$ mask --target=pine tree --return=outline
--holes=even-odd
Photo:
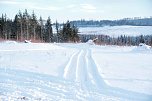
[[[19,37],[20,41],[23,41],[23,17],[21,12],[20,10],[18,15],[19,19],[20,27],[20,32]]]
[[[34,41],[35,39],[36,41],[36,29],[38,24],[36,16],[33,10],[31,21],[32,28],[33,36],[32,35]]]
[[[145,41],[143,35],[141,35],[140,38],[140,43],[145,43]]]
[[[12,35],[12,20],[8,19],[7,18],[6,25],[6,39],[10,40]]]
[[[40,21],[39,19],[40,25],[40,40],[43,41],[44,39],[44,26],[42,17],[40,15]]]
[[[72,27],[72,35],[70,36],[72,36],[71,40],[75,42],[77,42],[79,39],[78,32],[78,28],[76,26],[72,25],[71,29]]]
[[[23,14],[24,23],[25,35],[25,39],[28,40],[29,38],[29,24],[30,20],[29,22],[30,16],[27,11],[27,9],[25,9],[25,12]]]
[[[18,14],[17,16],[16,14],[14,19],[13,26],[13,33],[14,39],[19,40],[19,39],[20,27],[19,29],[20,25]]]
[[[7,17],[5,13],[4,17],[4,21],[3,32],[3,36],[6,41],[7,38],[7,22],[6,17]]]
[[[50,17],[49,16],[45,25],[45,32],[46,30],[45,35],[45,41],[48,42],[52,42],[53,40],[52,41],[53,37],[52,26]]]
[[[5,23],[3,13],[2,16],[0,19],[0,37],[4,39],[4,32],[5,34],[4,29]]]
[[[56,34],[57,38],[56,36],[57,40],[55,41],[60,42],[60,38],[59,29],[59,22],[58,24],[57,19],[55,25],[56,30]]]
[[[78,28],[73,25],[71,25],[71,24],[68,20],[66,24],[63,24],[63,27],[60,31],[60,36],[62,37],[62,41],[65,42],[69,42],[70,41],[75,42],[79,40],[78,32]]]

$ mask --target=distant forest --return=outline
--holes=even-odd
[[[82,42],[86,42],[90,39],[96,39],[94,40],[96,44],[103,45],[124,45],[122,46],[127,45],[139,45],[140,43],[144,43],[148,45],[152,46],[152,32],[151,35],[147,35],[131,36],[121,35],[117,37],[111,37],[107,35],[79,35],[79,37],[81,41]],[[137,17],[133,18],[126,18],[118,20],[102,20],[98,21],[92,20],[86,20],[82,19],[82,20],[71,21],[71,23],[78,27],[96,27],[113,26],[121,26],[125,25],[138,26],[152,26],[152,17],[146,18]]]
[[[152,46],[152,35],[142,35],[134,37],[132,36],[120,36],[115,38],[107,35],[83,35],[79,34],[79,27],[93,27],[112,26],[130,25],[135,26],[152,26],[152,17],[146,18],[142,18],[138,17],[134,18],[127,18],[119,20],[102,20],[98,21],[90,20],[89,21],[83,20],[72,21],[68,21],[65,23],[58,23],[57,21],[54,23],[51,22],[51,18],[49,17],[45,20],[41,17],[37,18],[37,17],[34,12],[31,14],[28,13],[26,8],[24,12],[19,11],[14,17],[14,19],[12,19],[8,18],[6,14],[2,14],[0,17],[0,40],[10,40],[21,41],[30,40],[34,42],[82,42],[86,42],[90,39],[94,40],[96,44],[100,44],[117,45],[137,45],[140,43],[145,43]],[[53,30],[53,26],[55,30],[54,32]]]
[[[118,26],[125,25],[140,26],[152,26],[152,17],[146,18],[136,17],[134,18],[126,18],[118,20],[99,20],[101,21],[97,20],[98,21],[92,20],[85,20],[83,19],[81,20],[72,21],[70,22],[78,27],[95,27],[110,26]]]
[[[128,36],[122,35],[118,37],[111,37],[107,35],[79,35],[81,42],[86,42],[90,39],[94,39],[92,40],[96,43],[94,44],[103,45],[117,45],[122,46],[126,46],[130,45],[128,46],[134,45],[132,46],[137,46],[141,43],[144,43],[148,45],[152,46],[152,35],[146,35],[132,36]]]

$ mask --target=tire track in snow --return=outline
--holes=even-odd
[[[78,50],[80,51],[72,55],[69,61],[66,66],[64,72],[65,70],[63,77],[64,79],[72,81],[76,83],[77,85],[78,83],[78,88],[79,86],[78,90],[75,91],[75,94],[76,98],[80,100],[81,101],[87,101],[86,98],[87,98],[86,96],[87,94],[86,89],[83,89],[87,86],[84,85],[84,78],[87,77],[85,67],[84,69],[85,65],[85,61],[84,56],[85,54],[83,53],[85,53],[83,49],[80,49],[82,50]]]
[[[88,90],[90,86],[90,84],[91,84],[89,79],[88,78],[86,59],[87,51],[86,49],[80,49],[79,52],[76,53],[72,55],[69,61],[66,66],[64,72],[65,70],[63,77],[65,79],[73,81],[79,85],[79,90],[76,91],[76,97],[80,100],[84,101],[88,98],[90,98],[91,94],[89,94],[90,91]]]
[[[84,77],[85,77],[87,76],[83,73],[85,72],[84,69],[85,65],[85,61],[83,57],[84,57],[84,50],[81,50],[80,54],[78,55],[76,69],[76,77],[75,81],[81,83],[84,81]]]
[[[152,96],[140,93],[134,92],[119,88],[109,86],[104,80],[100,74],[98,70],[98,67],[94,60],[92,56],[91,49],[83,48],[85,49],[78,50],[80,51],[74,54],[73,54],[65,68],[64,77],[65,79],[74,81],[77,83],[79,83],[80,90],[76,91],[76,95],[78,99],[82,99],[83,100],[88,99],[88,98],[93,100],[95,99],[94,96],[98,94],[102,94],[106,95],[110,97],[111,96],[120,98],[133,100],[138,101],[144,101],[151,97]]]
[[[98,70],[98,66],[97,65],[92,57],[92,54],[90,49],[88,49],[88,52],[86,60],[87,61],[89,77],[91,81],[91,83],[95,85],[97,88],[99,92],[100,93],[105,94],[111,96],[119,97],[120,98],[133,100],[138,101],[150,101],[148,100],[152,98],[152,96],[150,95],[148,95],[141,93],[130,91],[123,89],[115,87],[110,86],[107,84],[106,83],[100,74]]]
[[[64,71],[63,78],[69,80],[75,80],[76,79],[75,70],[76,72],[77,61],[78,57],[81,52],[81,51],[74,53],[71,57],[69,61],[65,67]]]
[[[92,84],[89,77],[88,69],[88,65],[86,60],[88,51],[87,49],[82,49],[81,55],[80,53],[77,60],[76,76],[76,80],[75,81],[79,83],[80,87],[80,91],[78,92],[77,93],[77,97],[80,99],[82,99],[82,101],[96,101],[94,96],[98,94],[95,94],[93,89],[91,88],[94,88],[94,84],[93,86]]]
[[[88,74],[91,82],[93,86],[94,85],[99,89],[106,88],[106,84],[102,78],[99,73],[96,65],[93,59],[91,54],[91,50],[89,48],[87,51],[86,59]]]
[[[88,91],[89,92],[88,88],[89,89],[92,90],[90,89],[94,88],[94,83],[96,79],[96,78],[93,76],[97,73],[93,71],[95,70],[90,70],[95,67],[94,66],[89,64],[93,63],[91,62],[93,61],[89,59],[91,58],[88,56],[90,54],[88,49],[83,49],[81,53],[82,54],[79,54],[77,63],[76,76],[76,82],[79,82],[81,84],[81,88],[84,90]]]
[[[0,68],[0,89],[0,101],[2,97],[3,100],[2,101],[7,101],[11,99],[12,101],[22,101],[19,99],[24,97],[25,98],[29,100],[27,101],[38,101],[38,100],[35,99],[40,99],[39,101],[49,101],[52,99],[52,101],[60,101],[65,99],[66,100],[71,100],[73,99],[78,100],[77,98],[73,98],[75,95],[75,91],[77,90],[77,86],[75,83],[67,81],[48,75],[36,73],[24,71],[22,70],[9,69],[5,70],[5,68]],[[9,97],[10,99],[8,99]]]

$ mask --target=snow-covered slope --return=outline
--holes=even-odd
[[[144,35],[152,35],[152,26],[112,26],[114,27],[110,26],[107,26],[103,27],[81,27],[79,28],[80,34],[91,34],[95,35],[93,34],[99,35],[103,35],[101,34],[105,35],[108,35],[112,37],[117,37],[121,35],[133,36]]]
[[[150,49],[141,51],[136,49],[139,47],[129,47],[107,46],[98,46],[87,44],[48,44],[21,43],[12,42],[4,42],[0,44],[0,100],[5,101],[11,101],[9,100],[18,101],[26,100],[29,101],[87,101],[151,101],[152,97],[152,85],[152,62],[151,64],[152,56],[152,50]]]

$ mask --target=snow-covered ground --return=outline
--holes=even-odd
[[[103,35],[101,34],[105,35],[108,35],[112,37],[117,37],[121,35],[133,36],[144,35],[151,35],[152,33],[152,26],[107,26],[103,27],[80,27],[79,30],[80,34],[88,34],[95,35],[93,34],[98,35]]]
[[[72,44],[68,43],[57,44],[35,43],[19,43],[10,41],[8,42],[1,42],[0,45],[0,101],[39,101],[151,101],[152,97],[152,58],[152,49],[143,47],[132,46],[132,47],[127,46],[123,47],[115,46],[101,46],[91,45],[87,43]]]

